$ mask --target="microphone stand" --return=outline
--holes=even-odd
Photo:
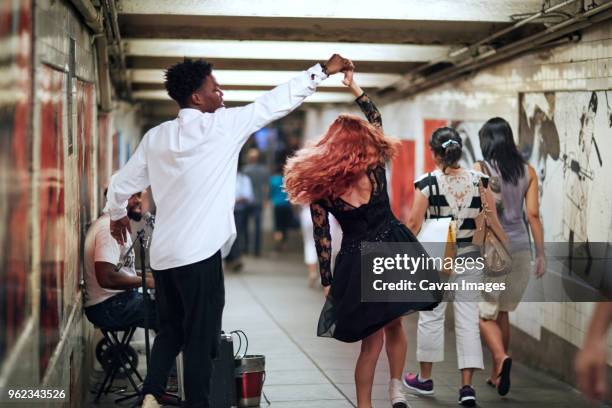
[[[151,301],[146,282],[146,244],[144,238],[144,228],[137,232],[137,240],[139,240],[141,271],[141,284],[143,295],[144,304],[145,348],[145,357],[147,372],[149,371],[150,363],[150,338],[149,334],[150,322],[150,318],[149,314]]]

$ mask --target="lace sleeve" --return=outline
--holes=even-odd
[[[365,92],[355,100],[370,123],[377,127],[382,129],[382,118],[380,113],[373,102]]]
[[[321,282],[323,286],[328,286],[332,283],[331,262],[331,238],[328,211],[319,203],[313,203],[310,207],[313,224],[313,233],[319,262],[319,266],[321,278]]]

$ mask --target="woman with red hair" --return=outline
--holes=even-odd
[[[310,205],[322,284],[326,295],[326,300],[318,324],[318,336],[331,337],[344,342],[362,341],[355,371],[358,408],[370,408],[372,387],[376,364],[385,340],[390,369],[389,393],[393,408],[407,408],[401,380],[407,349],[407,341],[400,316],[431,306],[431,304],[393,302],[361,303],[361,281],[360,248],[361,242],[417,242],[415,236],[395,218],[391,211],[388,197],[385,165],[395,154],[399,142],[383,135],[381,115],[367,95],[352,81],[349,86],[358,104],[370,123],[354,115],[344,114],[338,117],[319,141],[298,151],[287,163],[285,169],[285,188],[292,203]],[[336,258],[333,278],[331,270],[331,238],[328,217],[330,212],[340,223],[343,233],[341,248]]]

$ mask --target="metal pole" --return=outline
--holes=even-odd
[[[147,289],[146,280],[146,269],[144,233],[144,228],[138,232],[138,238],[140,241],[140,250],[141,272],[141,283],[143,294],[144,315],[145,345],[145,353],[147,372],[149,372],[150,360],[150,343],[149,332],[150,322],[149,309],[151,300]]]
[[[71,0],[71,2],[74,6],[79,12],[85,21],[85,23],[96,33],[103,33],[102,14],[98,11],[90,0]]]

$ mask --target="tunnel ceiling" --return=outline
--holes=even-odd
[[[367,90],[380,90],[400,81],[404,75],[433,61],[444,62],[453,52],[513,25],[518,17],[532,14],[542,10],[542,0],[478,0],[466,1],[444,0],[379,0],[375,1],[325,0],[291,1],[261,0],[122,0],[117,2],[118,21],[124,48],[128,76],[133,99],[143,101],[151,116],[170,116],[177,111],[163,90],[163,68],[186,57],[204,58],[214,64],[216,77],[225,91],[227,104],[242,104],[251,101],[262,92],[289,79],[296,71],[305,69],[317,61],[323,61],[336,52],[352,59],[357,67],[357,79]],[[351,100],[350,94],[343,89],[339,78],[332,78],[324,83],[318,92],[306,101],[313,104],[346,102]],[[507,35],[497,38],[496,42],[509,42],[543,29],[542,21],[527,24]]]

